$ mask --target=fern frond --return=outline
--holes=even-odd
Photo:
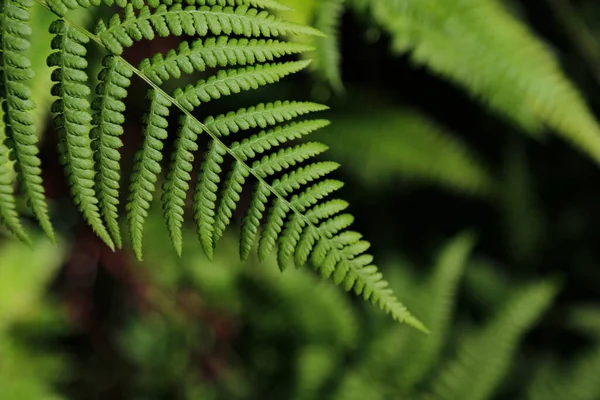
[[[125,120],[123,113],[125,109],[125,105],[123,101],[127,95],[127,91],[133,72],[129,69],[118,59],[112,56],[108,56],[103,61],[104,67],[99,76],[100,81],[96,89],[97,97],[92,104],[93,113],[92,120],[94,127],[90,134],[92,141],[96,171],[96,187],[98,191],[99,208],[109,231],[116,244],[120,249],[122,243],[118,219],[120,168],[120,155],[118,149],[123,146],[120,137],[124,131],[122,125]]]
[[[394,50],[400,53],[411,52],[414,61],[427,67],[468,90],[473,96],[484,99],[491,108],[513,120],[531,133],[538,133],[547,125],[587,153],[596,161],[600,163],[600,126],[580,93],[562,71],[556,58],[542,41],[506,10],[505,5],[493,0],[407,0],[370,0],[374,17],[392,36]]]
[[[158,174],[161,172],[160,162],[162,158],[163,141],[167,138],[168,134],[167,128],[168,124],[167,119],[171,102],[159,92],[153,89],[147,94],[150,101],[150,108],[146,118],[142,148],[136,152],[130,186],[130,194],[127,206],[127,215],[133,249],[138,259],[142,260],[142,243],[144,222],[148,214],[148,210],[152,201]]]
[[[242,227],[241,252],[245,257],[259,234],[258,257],[264,261],[277,247],[281,270],[296,261],[299,268],[309,260],[322,276],[378,305],[395,319],[425,329],[396,298],[367,253],[370,244],[348,229],[354,220],[350,214],[340,214],[349,206],[345,201],[325,199],[343,184],[325,177],[339,166],[329,162],[315,162],[314,158],[326,150],[327,146],[316,142],[290,143],[327,125],[325,120],[290,121],[296,117],[326,108],[312,103],[288,102],[268,103],[207,119],[204,125],[195,116],[198,107],[210,101],[273,83],[308,66],[310,61],[273,62],[278,58],[307,51],[309,47],[273,38],[291,35],[323,35],[315,29],[282,20],[266,11],[248,6],[281,9],[277,2],[266,0],[203,0],[164,4],[151,0],[148,7],[140,0],[119,0],[115,3],[124,9],[107,22],[99,21],[94,34],[66,18],[60,18],[51,25],[53,53],[47,63],[54,68],[52,94],[58,98],[52,106],[59,138],[59,148],[75,200],[88,223],[111,248],[122,243],[118,227],[119,157],[124,118],[124,101],[133,74],[138,75],[149,87],[150,108],[145,117],[142,144],[135,157],[126,207],[129,234],[136,257],[142,259],[143,229],[162,169],[163,147],[168,135],[168,117],[175,108],[183,114],[162,197],[163,209],[170,236],[178,253],[182,251],[182,230],[186,200],[198,138],[204,132],[210,144],[201,166],[192,206],[202,246],[209,258],[231,221],[247,179],[255,179],[258,184]],[[121,56],[125,48],[140,40],[163,36],[184,36],[223,36],[181,45],[178,50],[143,61],[138,70]],[[86,46],[91,39],[110,53],[101,72],[92,114],[88,100]],[[169,79],[208,68],[218,68],[213,76],[168,94],[159,85]],[[40,3],[60,15],[71,9],[113,4],[113,0],[49,0]],[[221,137],[254,128],[265,130],[230,144],[221,141]],[[221,171],[230,165],[225,182],[221,185]],[[264,215],[263,230],[258,233]]]
[[[411,361],[403,367],[401,382],[403,388],[411,388],[418,384],[428,370],[436,363],[446,339],[453,310],[457,287],[462,277],[467,264],[467,260],[475,244],[473,235],[469,233],[464,233],[459,235],[447,244],[439,254],[433,274],[423,286],[414,289],[415,302],[413,307],[417,309],[424,304],[428,304],[428,308],[420,310],[419,316],[432,332],[425,337],[410,334],[406,348],[410,352]]]
[[[373,188],[394,178],[402,178],[410,182],[429,184],[471,195],[488,197],[496,193],[496,180],[490,170],[470,148],[454,133],[449,131],[429,117],[414,109],[393,107],[386,101],[362,91],[349,88],[350,98],[362,99],[358,102],[352,102],[331,118],[336,122],[322,133],[322,141],[327,144],[336,142],[331,151],[334,157],[351,168],[356,176],[366,185]],[[374,140],[368,135],[364,135],[366,131],[373,132],[380,140]],[[357,147],[363,151],[356,153]],[[345,138],[340,142],[339,137]]]
[[[555,368],[550,370],[547,379],[540,379],[532,386],[528,392],[527,399],[532,400],[592,400],[597,399],[600,395],[600,382],[598,379],[598,372],[600,368],[600,345],[596,344],[595,347],[583,354],[578,356],[574,362],[567,364],[567,368]]]
[[[90,94],[90,90],[85,84],[88,79],[85,69],[87,65],[85,44],[89,42],[89,38],[60,19],[51,24],[50,31],[55,35],[52,41],[52,48],[57,51],[48,57],[48,65],[56,68],[51,75],[55,84],[52,89],[53,95],[59,98],[52,104],[52,111],[55,115],[54,120],[59,138],[59,150],[61,154],[61,161],[64,165],[74,198],[84,217],[91,227],[110,248],[114,248],[113,242],[103,223],[99,212],[98,201],[94,187],[94,178],[95,174],[92,149],[88,132],[91,120],[90,105],[86,98]]]
[[[522,290],[509,301],[505,307],[483,331],[465,342],[456,359],[447,366],[433,382],[433,392],[438,398],[446,400],[482,400],[487,399],[507,370],[521,337],[549,306],[557,291],[557,285],[549,281],[545,281],[528,287]]]
[[[315,28],[324,33],[324,37],[316,37],[312,40],[315,42],[314,62],[313,69],[328,83],[336,90],[339,91],[343,89],[341,73],[341,57],[339,47],[338,34],[339,27],[344,9],[345,0],[320,0],[315,11],[315,20],[314,24]]]
[[[38,138],[36,134],[34,115],[35,104],[32,100],[31,91],[27,85],[34,75],[30,60],[26,56],[27,52],[30,47],[29,38],[31,31],[29,25],[31,1],[27,0],[5,0],[1,3],[0,16],[0,31],[2,75],[0,81],[0,91],[2,95],[2,104],[4,115],[5,133],[4,144],[10,149],[15,160],[15,169],[20,180],[28,204],[46,235],[54,241],[54,232],[48,214],[48,208],[45,198],[37,146]],[[6,224],[10,224],[11,231],[21,238],[26,237],[24,232],[17,224],[15,211],[8,211],[11,207],[9,202],[5,202],[5,209]],[[10,174],[4,174],[5,184],[9,184],[8,178]]]

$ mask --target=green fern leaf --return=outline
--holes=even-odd
[[[159,53],[149,59],[144,59],[139,66],[139,70],[155,83],[159,85],[172,78],[179,78],[182,73],[190,74],[196,71],[204,71],[208,68],[227,67],[238,65],[248,65],[260,62],[272,61],[276,58],[308,51],[310,47],[294,43],[285,42],[269,39],[239,39],[223,36],[216,38],[209,38],[205,40],[198,39],[190,44],[185,41],[180,44],[177,51],[171,50],[164,56]]]
[[[426,338],[421,335],[410,335],[406,348],[410,352],[412,362],[405,365],[402,372],[401,384],[403,388],[410,389],[416,386],[432,366],[436,364],[445,341],[452,315],[457,287],[463,275],[467,263],[467,259],[475,244],[473,235],[469,233],[463,233],[455,238],[446,245],[439,254],[433,274],[422,286],[414,289],[414,307],[420,307],[424,304],[428,304],[427,309],[421,309],[419,315],[432,332]]]
[[[547,363],[541,366],[541,369],[535,378],[527,393],[527,400],[596,400],[600,395],[600,383],[598,380],[598,371],[600,367],[600,345],[597,338],[596,343],[591,349],[587,349],[584,353],[577,355],[574,361],[567,363]]]
[[[148,5],[153,8],[157,8],[161,5],[169,6],[176,4],[184,3],[188,5],[207,6],[219,6],[223,7],[228,6],[249,6],[261,9],[282,10],[290,10],[290,8],[274,0],[149,0]],[[48,0],[48,4],[49,8],[62,17],[70,10],[74,10],[79,7],[86,8],[93,6],[97,7],[103,4],[110,6],[116,5],[122,8],[132,5],[136,9],[141,9],[146,4],[141,0]]]
[[[215,99],[253,89],[256,89],[261,86],[274,83],[286,76],[298,72],[306,67],[310,63],[303,61],[290,62],[269,64],[264,64],[233,70],[219,70],[217,74],[206,80],[202,80],[194,86],[189,85],[184,89],[176,89],[174,96],[177,102],[186,109],[190,111],[201,104]]]
[[[240,241],[240,256],[242,260],[246,260],[251,252],[261,221],[266,210],[266,205],[271,194],[271,191],[268,185],[263,181],[259,181],[256,185],[253,193],[251,202],[248,208],[246,215],[242,221]]]
[[[138,259],[142,260],[142,249],[143,227],[153,196],[158,175],[161,171],[160,162],[162,158],[163,141],[168,137],[167,129],[168,123],[166,119],[169,115],[170,101],[156,90],[149,90],[148,97],[151,103],[149,111],[146,117],[146,123],[142,148],[136,153],[130,187],[130,195],[127,207],[127,216],[133,249]]]
[[[558,61],[544,44],[522,23],[513,17],[500,2],[492,0],[371,0],[374,18],[393,36],[393,49],[399,53],[412,52],[412,58],[416,63],[425,65],[435,72],[464,87],[474,96],[484,98],[491,108],[517,122],[529,132],[537,134],[547,125],[587,153],[596,161],[600,163],[600,126],[581,95],[560,68]]]
[[[226,136],[232,133],[257,127],[264,128],[270,125],[275,125],[282,122],[291,120],[299,116],[307,114],[311,112],[324,111],[327,107],[315,103],[307,102],[279,101],[273,103],[261,104],[247,109],[243,108],[235,112],[231,112],[226,115],[220,115],[215,118],[210,116],[204,123],[209,130],[220,136]]]
[[[456,359],[444,368],[440,374],[433,382],[433,392],[438,398],[446,400],[483,400],[489,398],[499,381],[506,372],[521,337],[549,306],[557,292],[557,286],[553,282],[545,281],[530,286],[522,290],[510,300],[499,314],[486,328],[483,332],[466,340]]]
[[[90,90],[85,84],[89,78],[84,70],[87,66],[85,44],[89,41],[88,37],[59,19],[51,24],[50,30],[55,36],[52,42],[52,48],[57,51],[48,57],[48,65],[56,68],[53,72],[52,77],[55,84],[52,89],[53,94],[60,98],[52,104],[52,111],[56,114],[54,120],[59,137],[59,149],[62,157],[61,161],[65,167],[73,195],[84,217],[93,229],[110,248],[114,248],[113,242],[102,221],[98,207],[98,201],[94,187],[94,167],[93,156],[88,133],[91,119],[90,106],[86,98],[90,94]]]
[[[214,76],[205,81],[201,81],[195,86],[189,86],[184,90],[178,89],[175,93],[175,98],[177,102],[190,111],[202,103],[245,90],[255,89],[262,85],[274,82],[286,75],[304,68],[307,64],[303,62],[291,62],[276,64],[265,64],[244,69],[220,71]],[[181,225],[178,221],[183,219],[183,205],[191,176],[186,173],[182,173],[180,168],[187,165],[189,157],[193,156],[192,152],[196,150],[192,144],[196,139],[197,134],[186,140],[181,140],[177,142],[173,160],[173,173],[166,189],[163,199],[165,214],[170,216],[168,221],[170,234],[177,252],[181,252]],[[210,169],[203,169],[202,177],[197,186],[195,199],[203,199],[196,207],[195,212],[199,235],[209,258],[212,258],[214,243],[214,218],[215,201],[211,200],[215,192],[209,192],[214,186],[218,187],[219,179],[218,174],[221,170],[219,164],[223,162],[222,157],[217,157],[219,151],[224,150],[219,146],[213,146],[207,158],[210,162]],[[264,112],[263,117],[267,116],[274,117],[277,109],[282,105],[275,105],[279,107],[268,106],[266,113],[261,106],[251,109],[251,112],[257,109]],[[249,118],[248,112],[240,111],[235,115],[237,122],[242,118]],[[222,213],[220,220],[225,225],[219,228],[224,230],[227,223]],[[302,110],[297,110],[296,115],[311,108],[309,104]],[[255,116],[255,123],[261,123],[260,114]],[[225,208],[221,208],[223,214],[232,211]],[[207,223],[199,222],[205,218],[209,218]],[[209,127],[214,120],[208,121]],[[201,126],[195,128],[200,132]],[[221,123],[223,118],[217,118]],[[190,130],[184,132],[189,135]]]
[[[214,234],[216,194],[218,190],[219,174],[222,170],[220,165],[224,161],[223,157],[226,153],[226,149],[217,141],[213,141],[206,155],[202,165],[202,170],[197,183],[194,199],[194,211],[199,237],[204,250],[209,258],[212,259],[214,246],[213,235]]]
[[[323,276],[377,304],[395,319],[425,329],[396,298],[366,252],[370,245],[357,233],[347,230],[353,221],[351,214],[339,214],[349,206],[345,201],[325,198],[342,186],[340,182],[324,178],[338,167],[336,163],[314,161],[328,146],[315,142],[286,144],[326,126],[326,120],[291,121],[296,117],[327,108],[308,102],[279,102],[263,104],[207,119],[204,125],[194,115],[198,107],[210,101],[273,83],[308,66],[310,61],[272,62],[278,58],[308,51],[309,47],[277,38],[292,35],[323,35],[315,29],[288,22],[255,7],[282,10],[282,6],[271,0],[188,0],[185,4],[152,0],[148,7],[140,0],[50,0],[40,3],[61,16],[69,10],[115,4],[123,9],[121,13],[98,23],[94,34],[65,17],[51,24],[53,53],[47,63],[54,68],[52,94],[58,98],[52,106],[59,138],[59,147],[73,196],[87,222],[111,248],[121,243],[118,221],[121,140],[127,91],[134,73],[149,85],[150,108],[145,117],[142,144],[135,156],[126,209],[129,234],[136,257],[142,259],[143,230],[162,168],[163,148],[169,132],[168,116],[175,109],[182,113],[181,125],[163,188],[162,202],[169,233],[178,253],[182,252],[182,233],[186,200],[192,174],[192,165],[200,133],[206,134],[210,144],[201,166],[192,207],[203,250],[212,259],[215,247],[230,223],[247,180],[256,179],[257,185],[242,226],[239,250],[245,258],[253,246],[265,213],[266,217],[258,242],[258,257],[264,261],[276,248],[281,270],[295,261],[300,268],[309,258]],[[124,49],[143,39],[152,39],[156,36],[219,36],[181,44],[178,49],[143,61],[137,69],[121,56]],[[86,46],[90,39],[110,52],[100,73],[93,108],[88,102]],[[9,163],[5,163],[0,171],[0,186],[0,213],[17,232]],[[214,75],[193,85],[176,89],[171,96],[158,86],[167,80],[216,67]],[[222,142],[222,137],[254,128],[265,130],[229,144]],[[231,166],[222,185],[220,180],[226,157]],[[23,152],[35,155],[31,142],[24,141]],[[9,156],[8,149],[0,148],[0,158]],[[14,47],[25,46],[17,37]],[[17,10],[17,18],[26,15]],[[5,21],[9,12],[1,14]]]
[[[336,122],[322,133],[321,140],[327,144],[337,144],[331,148],[332,156],[350,168],[358,179],[372,190],[397,178],[421,184],[434,184],[443,188],[474,196],[490,197],[496,193],[497,184],[489,168],[459,137],[417,110],[389,105],[391,100],[383,101],[381,95],[374,96],[364,91],[349,88],[349,98],[361,99],[357,101],[348,101],[331,119]],[[364,135],[366,131],[373,132],[380,140],[374,140],[368,135]],[[338,140],[343,135],[344,141]],[[362,152],[355,152],[358,147]]]
[[[341,59],[338,40],[338,31],[344,9],[344,4],[345,0],[320,0],[315,11],[315,20],[314,24],[315,28],[324,33],[324,37],[316,37],[312,40],[315,44],[314,61],[313,68],[322,79],[333,87],[336,91],[341,91],[343,88],[341,73]]]
[[[275,188],[282,187],[285,192],[290,193],[315,180],[327,175],[339,168],[339,164],[331,162],[321,162],[312,164],[304,168],[300,168],[285,176],[280,180],[274,183]],[[294,214],[285,225],[280,241],[278,252],[278,263],[282,271],[293,265],[294,257],[300,238],[303,229],[307,224],[300,214]],[[292,200],[292,204],[294,204],[299,211],[304,211],[319,200],[309,189],[300,196],[295,196]],[[319,188],[319,194],[323,196],[332,192],[326,189],[321,192]],[[301,267],[305,263],[300,263],[296,266]]]
[[[122,247],[122,242],[118,220],[118,216],[120,169],[120,155],[118,149],[123,145],[120,137],[124,131],[122,125],[125,120],[123,113],[125,109],[125,105],[123,101],[127,95],[127,88],[130,84],[130,79],[133,74],[121,61],[111,56],[107,56],[103,62],[105,67],[100,73],[99,78],[100,82],[96,89],[97,97],[92,104],[93,113],[92,122],[94,126],[90,134],[92,138],[92,148],[94,152],[96,171],[96,186],[98,193],[99,207],[112,237],[118,247]]]
[[[226,228],[229,224],[235,210],[240,199],[240,195],[247,177],[249,176],[249,172],[246,166],[240,162],[236,161],[230,171],[223,187],[221,195],[221,199],[215,217],[215,226],[213,238],[214,243],[217,243],[221,238]]]
[[[277,10],[288,10],[290,8],[274,0],[163,0],[159,2],[156,0],[150,0],[149,5],[153,7],[158,7],[159,3],[170,5],[174,3],[185,3],[190,5],[197,4],[195,5],[218,6],[250,6],[258,8]]]
[[[240,142],[233,143],[230,147],[235,155],[244,161],[255,157],[259,154],[292,140],[300,138],[328,125],[330,121],[324,120],[310,120],[297,123],[292,123],[286,126],[276,128],[267,132],[264,131]]]
[[[194,157],[193,153],[199,149],[196,143],[197,136],[201,133],[200,127],[189,119],[186,115],[183,119],[175,145],[176,150],[173,154],[171,166],[163,186],[164,191],[162,199],[164,215],[173,244],[178,254],[182,254],[182,239],[181,230],[184,217],[184,207],[186,195],[189,188],[188,182],[191,178],[192,164]]]
[[[27,0],[14,1],[6,0],[1,3],[0,13],[2,17],[0,30],[2,77],[0,81],[0,90],[2,94],[2,105],[4,113],[5,131],[5,137],[4,144],[10,149],[15,160],[15,169],[20,180],[27,202],[42,228],[50,239],[54,240],[54,233],[48,214],[48,208],[45,198],[41,175],[40,162],[37,145],[38,139],[36,132],[34,116],[35,103],[31,100],[32,94],[27,84],[32,79],[34,75],[30,60],[25,57],[30,46],[29,37],[31,30],[29,25],[31,1]],[[11,230],[19,237],[24,238],[24,233],[16,224],[16,216],[12,210],[6,214],[6,220],[11,226]],[[6,203],[7,211],[11,206]],[[5,175],[5,181],[8,185],[6,178],[10,175]]]
[[[243,6],[238,7],[204,6],[197,8],[193,6],[182,7],[179,3],[169,7],[161,3],[154,11],[147,7],[143,7],[135,14],[133,5],[129,4],[125,7],[125,13],[123,22],[117,14],[110,20],[108,26],[101,21],[97,26],[95,33],[106,47],[114,54],[121,54],[124,47],[131,47],[134,42],[143,39],[153,40],[155,33],[161,36],[175,35],[206,36],[209,32],[214,35],[229,35],[234,34],[248,37],[259,36],[269,37],[289,34],[320,35],[317,30],[283,21],[265,11],[261,11]]]

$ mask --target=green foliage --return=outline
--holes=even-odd
[[[2,219],[13,233],[22,240],[26,240],[26,236],[18,221],[11,189],[7,187],[11,185],[11,173],[6,158],[10,149],[15,160],[15,168],[22,184],[25,196],[40,225],[51,239],[55,237],[48,216],[48,210],[42,184],[40,164],[37,145],[38,138],[36,134],[33,113],[35,106],[27,82],[34,76],[30,61],[25,55],[30,46],[28,39],[31,29],[27,23],[30,17],[29,10],[33,2],[28,1],[4,1],[0,10],[2,20],[0,40],[2,44],[2,78],[0,82],[0,92],[4,117],[4,131],[0,153],[2,160],[2,201],[0,207]]]
[[[539,400],[543,399],[552,400],[592,400],[597,398],[600,394],[600,384],[597,378],[598,367],[600,369],[600,345],[596,344],[594,348],[578,355],[576,359],[565,365],[560,366],[556,362],[547,364],[546,368],[541,368],[536,380],[529,390],[527,398],[531,400]]]
[[[474,96],[482,99],[493,109],[507,116],[529,132],[538,133],[546,124],[586,152],[595,160],[600,162],[600,127],[581,95],[561,70],[555,57],[544,43],[535,36],[524,23],[507,11],[502,3],[494,0],[459,0],[450,2],[441,0],[370,0],[372,16],[392,37],[394,51],[398,53],[410,52],[415,63],[425,65],[433,71],[462,86]]]
[[[419,111],[406,107],[393,106],[383,98],[367,94],[362,91],[348,90],[349,96],[357,98],[335,108],[331,118],[335,122],[322,134],[322,139],[325,143],[330,144],[333,157],[344,163],[361,183],[373,190],[400,178],[420,184],[434,184],[467,194],[490,197],[496,193],[497,183],[487,167],[479,159],[454,133],[448,131]]]
[[[64,254],[63,246],[57,247],[44,238],[36,237],[31,242],[37,249],[33,253],[29,247],[16,242],[4,244],[0,249],[0,397],[8,399],[63,399],[54,386],[63,380],[67,369],[66,358],[48,350],[38,342],[64,330],[64,323],[56,306],[45,296],[46,286],[53,277]]]
[[[509,298],[492,319],[479,329],[457,327],[461,333],[457,350],[450,352],[446,348],[451,338],[448,334],[458,284],[466,266],[468,256],[474,239],[466,233],[452,240],[441,252],[433,274],[422,286],[412,285],[415,290],[410,299],[424,309],[423,320],[435,329],[434,334],[426,337],[418,337],[409,332],[403,335],[395,328],[375,339],[367,350],[365,360],[357,362],[356,370],[344,378],[335,399],[353,399],[374,391],[380,399],[395,396],[412,399],[490,399],[511,365],[519,342],[523,336],[549,306],[557,291],[557,285],[550,281],[544,281],[526,286]],[[412,362],[404,364],[398,361],[409,357]]]
[[[298,23],[313,26],[325,35],[319,36],[301,36],[294,38],[295,41],[312,46],[315,50],[305,53],[312,61],[310,68],[319,82],[323,82],[339,93],[343,90],[341,71],[341,56],[339,46],[339,31],[342,15],[345,9],[346,0],[283,0],[282,2],[290,6],[293,10],[278,12],[283,16]]]
[[[434,381],[433,391],[439,398],[448,399],[466,399],[481,400],[489,398],[494,392],[499,382],[506,373],[517,349],[519,340],[549,306],[557,291],[556,285],[552,282],[541,282],[529,286],[516,293],[492,321],[480,333],[467,337],[462,345],[456,358],[448,364]]]
[[[134,74],[148,84],[148,111],[144,119],[143,142],[135,156],[126,209],[131,244],[137,258],[142,259],[145,222],[161,177],[164,146],[170,135],[170,115],[179,115],[180,124],[170,165],[165,171],[162,199],[165,220],[174,248],[181,255],[185,205],[190,187],[199,137],[204,135],[210,142],[201,166],[193,198],[194,215],[200,242],[209,259],[236,211],[245,183],[253,179],[257,188],[242,230],[240,253],[246,257],[258,235],[258,253],[263,260],[276,248],[281,270],[295,264],[300,268],[309,261],[325,277],[378,305],[397,320],[425,329],[392,294],[367,252],[370,245],[348,229],[354,218],[344,213],[346,202],[325,199],[342,185],[337,181],[323,178],[337,168],[335,164],[312,161],[328,148],[317,142],[287,145],[329,124],[324,120],[293,121],[295,117],[325,108],[311,103],[279,102],[263,104],[200,121],[195,112],[212,101],[274,83],[309,66],[310,60],[275,62],[279,58],[311,51],[311,46],[288,41],[287,36],[323,36],[321,32],[304,24],[290,23],[269,12],[288,9],[273,0],[193,1],[183,4],[153,0],[146,5],[139,1],[115,3],[123,10],[107,20],[98,19],[93,32],[70,18],[71,13],[87,8],[113,5],[113,1],[53,0],[40,3],[60,18],[50,24],[52,53],[46,63],[53,68],[51,94],[56,98],[51,108],[58,137],[58,147],[73,198],[86,221],[109,248],[122,247],[119,219],[122,138],[124,131],[126,100]],[[3,72],[2,95],[5,105],[6,138],[0,148],[0,215],[12,234],[26,241],[26,235],[18,219],[9,158],[11,150],[28,200],[41,227],[53,238],[42,187],[33,116],[34,105],[28,85],[34,75],[25,52],[29,46],[29,1],[7,1],[2,10]],[[191,42],[182,41],[177,48],[144,60],[136,68],[121,55],[140,40],[183,35],[201,38]],[[106,52],[93,94],[87,69],[93,70],[87,48],[94,41]],[[161,85],[174,77],[211,71],[212,75],[169,93]],[[261,127],[261,131],[229,143],[227,135]],[[339,3],[324,17],[322,26],[333,32],[328,16],[342,11]],[[231,165],[223,184],[221,175]],[[257,235],[262,218],[265,226]]]
[[[37,137],[44,133],[48,107],[54,112],[60,147],[72,194],[85,219],[110,247],[130,246],[145,268],[132,263],[127,252],[111,253],[95,239],[78,234],[63,271],[56,271],[64,250],[32,234],[31,249],[13,241],[0,248],[0,398],[22,399],[116,397],[155,399],[336,399],[479,400],[508,398],[592,400],[600,397],[598,381],[600,319],[593,297],[597,292],[595,171],[550,143],[549,152],[523,139],[427,73],[429,69],[461,87],[534,135],[546,125],[578,143],[598,159],[597,123],[580,95],[558,66],[558,56],[580,83],[586,83],[569,46],[561,42],[555,55],[532,33],[557,34],[538,13],[527,28],[517,1],[476,0],[281,0],[100,1],[74,0],[5,0],[0,8],[2,128],[0,132],[0,219],[9,232],[26,242],[28,223],[35,220],[52,236],[47,214],[66,214],[52,167],[39,170],[49,153],[37,154]],[[422,327],[391,294],[394,288],[430,330],[428,336],[396,323],[323,282],[306,265],[381,306],[395,317]],[[389,259],[381,264],[390,285],[381,278],[361,234],[350,230],[350,203],[331,196],[340,191],[364,206],[351,208],[370,237],[380,235],[376,251]],[[311,101],[274,101],[291,93],[323,98],[324,82],[338,95],[348,86],[347,98],[334,100],[332,110]],[[56,331],[65,328],[54,298],[46,292],[50,282],[79,328],[60,341]],[[466,222],[481,234],[461,233],[440,247],[432,269],[422,268],[442,234],[460,229]],[[351,5],[371,27],[360,33],[347,13],[351,28],[338,38],[344,5]],[[561,269],[569,286],[553,312],[545,313],[557,293],[556,281],[541,278],[550,269]],[[273,84],[306,69],[314,71],[318,85]],[[385,28],[396,54],[411,53],[418,67],[409,69],[408,57],[390,58],[375,26]],[[351,42],[342,74],[339,42],[360,36],[370,43]],[[138,123],[142,145],[130,161],[128,144]],[[454,190],[450,195],[433,190],[411,190],[424,183]],[[76,356],[70,360],[46,349],[47,343]],[[61,217],[56,232],[59,240],[72,221]],[[321,159],[329,144],[333,158],[349,167]],[[576,308],[564,301],[572,298],[593,300]],[[52,201],[46,206],[40,178],[42,174]],[[333,175],[346,175],[354,185],[345,188]],[[453,115],[455,99],[469,113]],[[303,140],[318,131],[324,144]],[[237,240],[228,225],[242,222]],[[121,236],[121,212],[129,234]]]

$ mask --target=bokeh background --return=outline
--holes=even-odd
[[[600,104],[600,3],[593,0],[282,0],[297,10],[282,17],[315,26],[328,34],[326,39],[313,39],[315,61],[310,72],[208,107],[207,115],[275,99],[314,100],[332,107],[324,114],[333,124],[312,138],[331,146],[326,158],[343,163],[338,176],[347,183],[341,196],[350,201],[356,228],[372,243],[379,265],[399,297],[432,330],[428,336],[400,324],[305,268],[280,274],[274,260],[239,262],[235,223],[217,249],[215,261],[209,262],[200,250],[192,224],[186,226],[184,254],[180,259],[171,247],[158,204],[153,208],[145,231],[145,262],[137,262],[129,249],[113,253],[100,242],[78,217],[56,156],[55,136],[48,113],[50,79],[43,55],[48,53],[50,36],[43,29],[54,17],[42,7],[32,8],[34,81],[47,190],[60,239],[56,247],[38,235],[31,249],[3,237],[0,246],[0,399],[180,399],[184,400],[291,399],[599,400],[600,392],[600,132],[596,117]],[[128,171],[138,140],[145,103],[129,100],[123,157]],[[124,56],[133,63],[176,45],[177,37],[132,47]],[[115,12],[101,7],[93,15],[81,12],[72,16],[83,24]],[[146,90],[142,82],[134,81],[129,99],[141,98]],[[100,60],[103,54],[90,48],[93,60]]]

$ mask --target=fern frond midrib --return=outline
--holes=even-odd
[[[264,185],[277,199],[287,206],[288,210],[297,215],[304,223],[307,228],[311,228],[318,236],[322,240],[331,243],[331,239],[322,233],[318,226],[315,224],[301,212],[272,185],[266,181],[263,177],[235,153],[233,149],[226,145],[219,139],[220,135],[213,132],[202,122],[197,119],[187,108],[182,105],[172,96],[167,93],[155,83],[145,74],[121,56],[114,54],[108,50],[106,46],[99,37],[86,29],[77,25],[67,17],[61,16],[65,23],[78,30],[92,41],[96,43],[115,57],[129,69],[169,102],[174,105],[185,115],[203,129],[217,145],[223,146],[227,154],[235,160],[253,176],[259,183]],[[396,315],[399,320],[426,332],[426,328],[406,310],[401,314]],[[364,282],[369,281],[360,268],[354,268],[353,264],[349,262],[348,267],[356,272],[357,276],[361,276]],[[331,251],[339,254],[338,258],[346,260],[347,259],[333,243],[330,247]],[[388,299],[387,295],[380,299],[391,307],[394,303],[393,299]],[[43,0],[34,0],[39,4],[52,12],[50,6]],[[376,284],[371,290],[376,291],[378,288]],[[394,313],[393,309],[389,308],[388,312]]]

